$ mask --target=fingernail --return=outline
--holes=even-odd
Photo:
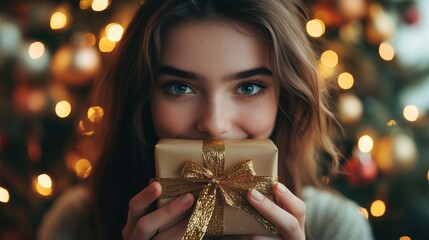
[[[265,198],[264,197],[260,192],[255,189],[252,189],[251,192],[251,196],[257,201],[261,201]]]
[[[155,178],[151,178],[149,181],[149,184],[153,183],[155,180]]]
[[[281,183],[278,183],[277,186],[277,190],[279,193],[283,193],[282,194],[287,192],[287,188]]]
[[[179,203],[182,205],[186,205],[188,203],[193,200],[193,198],[192,194],[188,193],[184,195],[179,198]]]

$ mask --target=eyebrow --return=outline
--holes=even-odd
[[[178,69],[174,67],[170,66],[161,66],[158,72],[158,75],[163,75],[163,74],[176,76],[177,77],[184,78],[192,80],[198,80],[203,78],[202,76],[196,73],[188,71]],[[265,67],[260,67],[252,69],[251,69],[239,72],[229,75],[225,77],[225,80],[238,80],[252,77],[258,75],[272,76],[272,71]]]

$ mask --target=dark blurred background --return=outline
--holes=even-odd
[[[344,129],[344,136],[338,138],[338,145],[344,156],[341,163],[345,173],[335,177],[326,176],[321,179],[324,183],[338,190],[361,206],[362,213],[369,219],[376,239],[429,239],[429,46],[429,0],[305,0],[311,20],[304,26],[319,58],[319,68],[332,93],[331,105]],[[94,126],[103,118],[103,109],[98,106],[88,106],[86,101],[92,85],[104,68],[123,31],[140,2],[133,0],[78,0],[70,1],[48,0],[1,0],[0,5],[0,240],[34,239],[43,214],[61,193],[72,186],[87,183],[95,156],[95,147],[92,138]]]

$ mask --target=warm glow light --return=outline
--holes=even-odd
[[[50,177],[48,177],[50,176],[46,174],[42,174],[37,177],[38,183],[41,186],[45,188],[51,188],[52,186],[52,181]]]
[[[366,135],[362,136],[361,136],[358,141],[358,147],[360,151],[365,153],[370,152],[373,148],[373,140],[370,136]]]
[[[81,134],[86,136],[90,136],[94,134],[94,130],[89,127],[91,126],[86,126],[85,122],[81,120],[82,121],[79,121],[78,129]]]
[[[52,194],[52,181],[50,177],[46,174],[42,174],[35,178],[33,180],[33,186],[37,193],[38,193],[43,196],[48,196]]]
[[[8,190],[2,187],[0,187],[0,202],[4,203],[8,203],[10,199],[10,196]]]
[[[76,53],[74,61],[77,68],[83,70],[93,70],[97,68],[99,64],[99,57],[97,52],[94,48],[84,47],[83,48],[79,48]]]
[[[124,29],[120,24],[114,23],[110,23],[112,24],[108,24],[106,28],[106,35],[109,40],[113,42],[118,42],[122,37],[124,30]]]
[[[96,43],[96,37],[91,33],[84,33],[80,38],[80,46],[83,47],[91,47],[95,45]]]
[[[371,205],[370,211],[373,216],[376,217],[380,217],[385,214],[386,208],[385,203],[381,200],[375,200]]]
[[[390,43],[386,42],[384,42],[380,44],[379,49],[379,54],[382,59],[386,61],[390,61],[394,58],[395,52],[393,47]]]
[[[407,105],[403,110],[403,115],[405,118],[407,120],[412,122],[417,120],[419,116],[419,112],[418,108],[414,105]]]
[[[369,214],[367,209],[362,207],[361,208],[360,206],[359,211],[367,220],[369,218]]]
[[[321,57],[321,61],[325,66],[333,68],[334,67],[338,64],[338,56],[335,51],[329,50],[328,50],[323,53],[322,53]]]
[[[334,69],[333,67],[329,67],[325,65],[321,62],[319,61],[318,65],[318,69],[321,77],[326,80],[327,79],[332,76],[333,72],[334,74]]]
[[[316,38],[321,37],[325,32],[325,24],[319,19],[315,19],[308,21],[306,25],[306,29],[309,36]]]
[[[45,51],[45,47],[43,43],[39,42],[33,42],[29,47],[28,53],[29,53],[30,58],[34,59],[38,59],[42,57]]]
[[[353,75],[347,72],[343,72],[345,73],[341,73],[338,77],[338,84],[340,87],[341,88],[345,90],[352,88],[354,84],[354,80]]]
[[[80,0],[80,1],[79,5],[80,9],[88,9],[90,8],[92,4],[92,0]]]
[[[113,51],[114,47],[115,49],[116,44],[108,39],[107,37],[104,37],[100,39],[99,44],[99,48],[101,52],[109,52]]]
[[[109,3],[108,0],[95,0],[93,1],[91,6],[94,11],[101,11],[105,10],[108,6]]]
[[[89,160],[85,159],[81,159],[77,161],[74,168],[77,176],[82,178],[86,178],[90,175],[92,168],[92,166]]]
[[[398,239],[401,240],[410,240],[412,239],[408,236],[402,236]]]
[[[54,12],[56,13],[52,14],[50,21],[50,25],[51,29],[55,30],[57,29],[61,29],[65,27],[67,23],[67,17],[64,13],[60,12]]]
[[[387,126],[392,127],[397,125],[396,121],[392,119],[393,120],[389,120],[386,124]]]
[[[71,106],[69,102],[65,101],[61,101],[56,104],[55,109],[56,115],[61,118],[64,118],[70,115],[71,111]]]
[[[429,171],[428,169],[427,176],[428,182],[429,180]]]
[[[42,91],[38,90],[35,90],[29,94],[27,102],[28,107],[31,111],[36,112],[40,111],[45,107],[47,100],[45,95]]]
[[[94,123],[96,123],[100,122],[104,115],[104,109],[99,106],[92,106],[94,107],[90,107],[87,112],[87,116],[90,121]]]

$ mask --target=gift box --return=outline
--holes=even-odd
[[[155,147],[155,161],[157,181],[163,186],[163,192],[158,203],[161,206],[171,200],[188,192],[194,194],[196,201],[185,235],[184,239],[200,239],[205,235],[246,235],[250,234],[265,235],[272,235],[277,233],[275,227],[254,209],[247,201],[246,195],[249,190],[254,188],[273,200],[272,186],[277,183],[277,166],[278,150],[272,141],[267,139],[261,140],[194,140],[172,139],[161,139]],[[182,216],[171,224],[176,223],[186,216]]]

